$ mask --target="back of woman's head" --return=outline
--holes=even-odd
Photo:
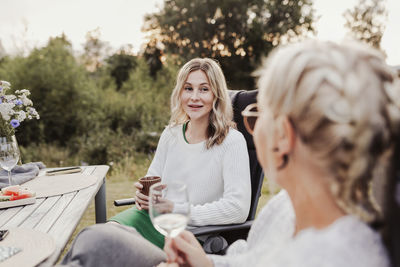
[[[297,135],[315,156],[314,160],[332,173],[335,179],[330,182],[332,192],[340,207],[347,212],[356,215],[366,222],[372,222],[381,218],[380,209],[372,197],[371,193],[385,187],[389,178],[390,166],[395,144],[399,140],[400,102],[400,90],[399,81],[394,71],[386,65],[380,53],[363,45],[355,43],[340,45],[329,42],[309,41],[289,46],[276,50],[266,63],[266,68],[260,71],[259,90],[259,103],[268,105],[274,116],[289,116]]]
[[[214,95],[213,106],[209,120],[208,139],[206,142],[207,149],[216,144],[221,144],[228,133],[230,127],[234,127],[232,105],[229,97],[225,78],[222,70],[216,61],[209,58],[194,58],[185,64],[179,71],[175,87],[171,96],[171,115],[170,124],[174,125],[183,123],[189,119],[188,115],[184,112],[180,99],[183,88],[189,74],[194,71],[200,70],[205,73],[209,81],[211,89]]]

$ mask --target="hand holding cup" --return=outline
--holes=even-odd
[[[151,185],[157,183],[161,181],[161,178],[157,176],[146,176],[148,177],[143,177],[139,179],[139,181],[134,184],[137,190],[136,189],[136,194],[135,198],[136,202],[136,206],[138,210],[142,210],[143,209],[148,210],[149,208],[149,199],[148,197],[149,193],[149,189]]]

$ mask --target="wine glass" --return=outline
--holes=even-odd
[[[190,207],[186,185],[178,182],[173,182],[169,183],[156,183],[150,187],[149,202],[149,211],[151,220],[155,228],[162,234],[172,238],[176,236],[185,229],[189,219],[190,211]]]
[[[0,138],[0,164],[1,168],[2,168],[8,172],[9,185],[12,185],[11,180],[11,171],[16,165],[19,159],[20,154],[19,151],[17,143],[15,138],[15,137],[8,140],[4,138]]]

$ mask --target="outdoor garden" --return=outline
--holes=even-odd
[[[229,89],[236,90],[255,90],[254,72],[264,57],[277,45],[313,36],[315,18],[312,1],[308,0],[265,1],[257,0],[236,1],[232,0],[216,1],[167,1],[159,12],[147,15],[143,24],[143,30],[148,33],[148,42],[139,53],[133,53],[129,44],[113,52],[97,29],[87,33],[84,51],[76,52],[65,34],[50,38],[46,46],[35,48],[27,54],[7,55],[0,58],[0,79],[11,83],[10,93],[23,89],[28,89],[35,108],[41,118],[24,121],[14,129],[20,150],[22,163],[41,161],[49,167],[85,165],[110,165],[107,177],[107,217],[126,209],[113,207],[113,199],[132,197],[135,191],[133,184],[138,178],[144,176],[151,161],[161,132],[168,123],[170,111],[170,95],[174,87],[177,70],[189,59],[196,57],[211,57],[218,61],[225,73]],[[357,37],[379,48],[382,32],[370,29],[381,26],[370,20],[363,28],[357,28],[358,22],[367,19],[357,15],[360,9],[350,9],[346,16],[349,30],[358,33],[370,32]],[[88,225],[95,224],[93,203],[83,218],[76,232]],[[367,12],[383,14],[378,5],[370,5],[358,6]],[[267,202],[269,187],[265,185],[259,207]],[[7,123],[3,116],[0,123]]]

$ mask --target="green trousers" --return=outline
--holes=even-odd
[[[164,245],[164,236],[155,229],[152,223],[149,215],[147,210],[138,210],[135,206],[122,212],[109,219],[109,221],[114,221],[119,223],[123,225],[134,227],[144,238],[148,240],[159,248],[163,249]]]

